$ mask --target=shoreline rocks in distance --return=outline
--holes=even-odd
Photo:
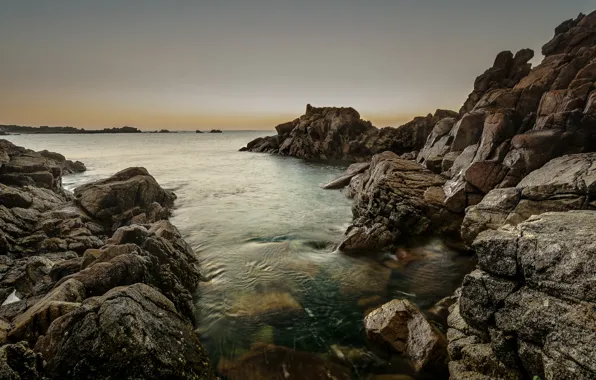
[[[309,159],[325,159],[363,161],[370,158],[374,154],[386,151],[393,151],[399,154],[407,153],[422,148],[428,135],[437,121],[445,117],[458,115],[454,111],[437,110],[434,115],[430,114],[425,117],[417,117],[412,121],[398,128],[389,127],[378,129],[369,122],[361,119],[359,113],[352,108],[322,107],[314,107],[308,104],[304,115],[292,121],[276,126],[277,135],[269,137],[260,137],[248,143],[241,151],[246,151],[277,154]]]
[[[209,360],[194,330],[196,312],[192,295],[201,279],[196,255],[167,218],[175,198],[174,194],[162,188],[144,168],[128,168],[109,178],[76,188],[74,197],[61,188],[63,156],[45,151],[36,153],[0,139],[0,173],[21,176],[23,183],[6,183],[0,175],[0,293],[3,303],[0,307],[0,373],[15,378],[81,379],[146,378],[216,379]],[[36,174],[43,168],[52,178],[51,187]]]
[[[208,132],[210,133],[224,133],[220,130],[216,129],[213,129]]]
[[[114,133],[142,133],[142,131],[134,127],[125,126],[121,127],[105,128],[101,130],[88,130],[81,128],[76,128],[68,126],[64,127],[58,126],[54,127],[44,126],[37,127],[13,125],[0,125],[0,131],[10,134],[91,134]]]

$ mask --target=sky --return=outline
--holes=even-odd
[[[540,47],[553,36],[555,27],[565,20],[596,9],[592,0],[209,0],[0,0],[0,124],[39,125],[66,125],[92,129],[128,125],[147,130],[166,128],[174,130],[218,128],[225,129],[267,129],[303,114],[307,103],[317,106],[351,106],[378,127],[399,125],[417,115],[424,115],[438,108],[459,109],[473,86],[474,79],[491,66],[498,51],[531,48],[537,53],[533,63],[541,61]]]

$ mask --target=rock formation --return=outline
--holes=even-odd
[[[452,361],[449,366],[452,378],[472,378],[472,374],[477,373],[494,378],[515,379],[538,376],[542,379],[593,379],[596,375],[596,358],[594,348],[596,344],[596,294],[594,290],[594,268],[596,264],[596,254],[594,248],[594,229],[596,225],[596,213],[592,211],[548,212],[531,218],[513,228],[504,228],[482,232],[474,242],[479,261],[479,268],[464,279],[460,298],[449,317],[449,350]]]
[[[574,379],[596,379],[596,329],[594,268],[596,264],[594,252],[596,130],[596,13],[563,22],[556,30],[554,38],[543,47],[544,61],[532,70],[528,62],[534,54],[528,50],[499,53],[493,66],[476,80],[473,91],[458,114],[440,118],[430,131],[425,144],[415,155],[416,162],[405,160],[390,152],[373,155],[368,168],[358,174],[348,173],[334,184],[338,187],[347,183],[344,193],[354,199],[354,220],[340,246],[344,250],[370,251],[387,248],[411,235],[446,233],[458,234],[478,255],[478,269],[466,276],[447,320],[451,379]],[[403,343],[413,338],[399,329],[405,325],[396,312],[396,319],[383,318],[371,339],[382,338],[405,357],[411,356]],[[408,330],[420,342],[426,334]],[[397,300],[380,308],[396,310]]]
[[[79,379],[141,378],[214,379],[209,360],[194,331],[195,311],[192,294],[201,278],[198,268],[198,259],[178,231],[167,219],[175,198],[174,194],[162,188],[144,168],[128,168],[107,179],[76,188],[74,197],[60,188],[65,157],[46,151],[35,153],[0,139],[0,293],[3,303],[0,307],[0,378],[23,379]]]
[[[412,144],[402,144],[404,151],[394,146],[387,149],[408,158],[415,156],[417,164],[399,161],[398,157],[384,153],[373,156],[368,169],[361,173],[349,174],[330,185],[334,188],[344,186],[346,195],[355,199],[353,208],[354,220],[340,248],[346,250],[367,250],[384,248],[408,236],[430,233],[445,233],[457,235],[461,221],[465,219],[461,234],[469,245],[478,233],[487,228],[497,228],[507,220],[515,224],[541,212],[591,208],[590,192],[592,156],[562,156],[596,151],[596,133],[593,127],[596,123],[596,12],[570,21],[558,28],[554,39],[545,45],[547,55],[542,63],[532,70],[527,62],[534,54],[526,49],[515,54],[504,52],[498,55],[492,68],[476,79],[473,91],[458,115],[438,112],[421,151],[403,155],[405,148],[413,150]],[[569,186],[568,190],[554,190],[558,181]],[[376,149],[366,149],[369,155]],[[567,42],[573,47],[563,48]],[[379,144],[385,150],[388,144]],[[555,172],[559,179],[552,179]],[[425,129],[419,126],[415,130]]]
[[[277,136],[258,138],[248,143],[246,148],[240,149],[255,152],[273,153],[309,159],[329,159],[361,161],[368,159],[374,154],[386,151],[394,151],[397,155],[421,149],[436,122],[448,116],[455,117],[456,113],[451,111],[437,110],[434,115],[430,114],[425,117],[418,117],[408,123],[397,128],[387,127],[379,130],[369,122],[361,119],[359,113],[352,108],[314,107],[307,105],[306,113],[298,119],[276,126]]]

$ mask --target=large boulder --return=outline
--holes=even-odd
[[[145,168],[133,167],[121,171],[107,179],[84,185],[75,189],[75,202],[92,216],[104,222],[111,224],[116,223],[120,224],[142,213],[148,213],[154,202],[166,208],[172,207],[175,197],[173,193],[163,189]]]
[[[182,319],[171,302],[153,288],[143,284],[136,284],[126,287],[115,288],[101,297],[88,299],[77,309],[55,321],[51,326],[46,335],[38,341],[36,348],[47,361],[45,368],[46,375],[53,379],[72,378],[82,379],[143,378],[164,379],[214,379],[210,366],[209,360],[193,329]]]
[[[412,361],[413,366],[418,373],[430,370],[439,370],[445,366],[447,341],[444,335],[430,322],[426,318],[418,308],[408,300],[393,300],[368,314],[365,318],[364,323],[368,338],[380,344],[390,346],[394,351]]]
[[[352,209],[355,220],[346,233],[346,237],[340,245],[341,250],[365,250],[382,248],[394,242],[401,235],[420,235],[429,232],[450,231],[453,222],[457,225],[458,216],[449,218],[450,213],[444,209],[442,204],[444,196],[441,187],[445,182],[444,178],[431,172],[415,162],[401,159],[393,152],[384,152],[373,157],[369,168],[355,181],[356,177],[352,180],[348,189],[357,186],[361,186],[353,190],[355,197]]]

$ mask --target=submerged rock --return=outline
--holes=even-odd
[[[335,379],[340,380],[348,380],[352,378],[349,369],[343,366],[321,358],[313,354],[299,351],[295,351],[285,347],[261,344],[255,344],[248,353],[232,360],[220,359],[218,367],[218,371],[227,378],[231,380],[260,380],[264,379],[277,380],[300,380],[304,379],[321,380]]]
[[[239,297],[234,303],[230,311],[231,316],[242,318],[261,318],[273,314],[290,313],[303,312],[302,306],[294,299],[290,293],[282,292],[272,292],[274,293],[255,294],[251,294]]]
[[[364,322],[368,337],[378,343],[390,346],[396,352],[412,361],[414,368],[420,372],[431,370],[439,370],[445,367],[447,341],[444,335],[431,323],[425,317],[419,309],[408,300],[393,300],[377,309],[366,316]]]

